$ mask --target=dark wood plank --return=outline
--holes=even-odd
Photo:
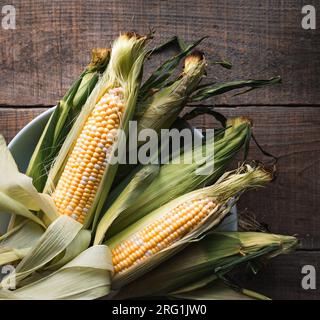
[[[156,43],[177,34],[188,41],[194,40],[204,35],[211,36],[202,46],[207,54],[208,60],[216,59],[220,56],[231,60],[234,64],[233,71],[227,71],[217,67],[209,67],[208,81],[256,77],[267,77],[280,74],[285,82],[282,86],[263,90],[243,96],[218,98],[216,102],[222,104],[318,104],[320,97],[319,59],[320,47],[319,30],[307,31],[301,28],[301,8],[306,2],[302,0],[285,0],[280,2],[272,0],[243,0],[239,2],[219,0],[177,1],[134,0],[120,1],[80,0],[60,1],[28,0],[22,1],[14,0],[10,2],[17,8],[17,30],[0,30],[1,51],[0,105],[53,105],[60,98],[88,61],[90,49],[97,46],[109,46],[112,39],[122,31],[133,29],[145,34],[151,26],[157,30]]]
[[[228,116],[235,116],[242,115],[250,117],[254,123],[254,133],[263,148],[280,158],[277,165],[277,179],[266,188],[258,191],[253,191],[244,195],[239,204],[239,210],[247,209],[255,214],[258,220],[268,224],[272,232],[276,233],[297,234],[302,242],[302,247],[320,249],[320,238],[319,234],[320,224],[320,215],[318,214],[320,205],[320,185],[319,181],[320,171],[320,109],[315,107],[288,108],[282,107],[241,107],[237,108],[221,108],[217,110]],[[201,117],[193,120],[193,124],[198,128],[212,127],[212,117]],[[266,160],[253,143],[249,157],[250,159]]]
[[[19,131],[28,123],[38,115],[47,109],[41,108],[21,108],[17,109],[13,108],[0,108],[0,132],[5,138],[8,144],[16,134]]]
[[[303,252],[299,251],[297,252],[280,256],[273,259],[255,276],[251,274],[243,277],[239,283],[246,288],[254,290],[267,296],[273,299],[296,300],[320,300],[320,283],[318,275],[320,271],[320,267],[319,263],[320,259],[320,252]],[[304,276],[301,272],[304,265],[311,265],[315,267],[316,271],[316,283],[317,285],[315,290],[311,289],[307,290],[303,289],[301,282]]]

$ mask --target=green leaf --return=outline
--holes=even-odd
[[[223,61],[215,61],[211,63],[214,65],[219,65],[223,67],[223,68],[230,69],[232,68],[232,63],[226,60],[221,60]]]
[[[204,100],[214,96],[222,94],[228,92],[232,90],[248,87],[249,89],[239,94],[245,93],[251,90],[263,87],[264,86],[273,85],[281,83],[281,77],[274,77],[266,80],[242,80],[216,84],[215,85],[209,84],[208,87],[202,86],[202,88],[196,92],[191,97],[191,101],[195,102]]]
[[[170,47],[178,42],[178,37],[176,36],[174,36],[168,40],[164,43],[152,49],[147,53],[150,55],[152,55],[160,52],[167,49],[169,47]]]

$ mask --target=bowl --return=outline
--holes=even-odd
[[[20,131],[12,140],[8,146],[16,162],[18,167],[21,172],[25,172],[27,168],[30,159],[38,141],[44,129],[47,122],[55,107],[49,109],[35,118]],[[230,213],[216,229],[222,231],[237,231],[237,210],[234,205]],[[5,233],[9,222],[10,216],[7,214],[0,214],[0,234]],[[178,122],[178,127],[183,128],[188,126],[187,122],[180,118]],[[192,128],[195,134],[202,135],[197,129]]]

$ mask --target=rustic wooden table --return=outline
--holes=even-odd
[[[16,30],[0,30],[0,55],[1,59],[0,96],[0,131],[9,142],[17,131],[37,115],[56,103],[79,73],[87,61],[91,47],[109,46],[110,42],[120,31],[133,30],[144,33],[151,27],[157,30],[157,43],[177,34],[189,42],[205,35],[211,36],[203,45],[208,60],[222,57],[231,60],[235,66],[230,72],[218,67],[209,67],[209,81],[281,75],[284,85],[265,89],[236,97],[229,95],[212,101],[218,110],[227,115],[246,115],[254,120],[256,136],[263,147],[279,157],[277,180],[265,190],[248,194],[241,201],[239,210],[247,209],[255,214],[259,220],[268,224],[272,232],[295,234],[301,239],[301,247],[293,254],[277,258],[254,279],[246,279],[246,286],[255,289],[276,299],[320,299],[320,289],[304,291],[301,286],[301,269],[304,264],[314,265],[320,274],[320,184],[319,180],[320,174],[320,34],[319,30],[304,30],[301,26],[301,10],[306,1],[300,0],[241,0],[160,1],[146,0],[108,1],[80,0],[59,1],[29,0],[20,1],[13,0],[9,3],[16,7]],[[198,126],[208,127],[212,125],[210,117],[201,117],[193,123]],[[261,155],[254,146],[250,157],[261,159]],[[317,6],[320,13],[320,3],[311,0]],[[5,5],[7,1],[1,0],[0,7]]]

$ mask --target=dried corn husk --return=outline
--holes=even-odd
[[[112,271],[111,254],[106,246],[93,246],[83,252],[73,260],[62,267],[58,270],[36,281],[30,283],[11,292],[5,288],[0,289],[0,299],[16,299],[55,300],[83,300],[96,299],[104,296],[108,294],[110,290],[110,275]]]
[[[17,286],[21,281],[35,272],[42,268],[65,250],[70,245],[82,228],[81,224],[66,216],[61,216],[52,223],[51,224],[25,257],[21,261],[17,266],[14,275]]]
[[[44,230],[39,224],[27,219],[12,229],[4,235],[0,237],[0,266],[3,265],[16,262],[26,256],[44,232]]]
[[[161,265],[144,276],[142,281],[138,279],[122,289],[116,298],[126,298],[170,295],[177,297],[197,296],[197,290],[213,285],[220,276],[228,272],[240,264],[247,263],[263,258],[270,258],[281,254],[290,252],[297,245],[297,239],[294,237],[263,233],[249,232],[211,232],[198,241],[193,242],[185,249]]]
[[[143,63],[146,55],[144,48],[146,37],[140,37],[134,34],[123,34],[114,43],[112,47],[112,51],[109,64],[101,79],[88,99],[72,128],[61,149],[59,155],[50,171],[45,189],[45,192],[50,193],[54,191],[55,186],[59,179],[63,171],[69,155],[82,129],[86,120],[98,101],[108,89],[117,86],[124,88],[124,94],[126,107],[121,122],[121,129],[127,133],[129,121],[133,115],[140,83]],[[107,196],[117,169],[117,164],[114,164],[111,158],[110,163],[107,165],[94,202],[89,211],[84,222],[84,227],[89,227],[94,216],[99,214]],[[126,144],[122,135],[113,145],[113,153],[119,148],[121,144]]]
[[[89,244],[88,231],[82,230],[82,225],[71,218],[67,216],[61,216],[52,223],[29,252],[17,266],[14,273],[9,275],[2,280],[0,284],[0,299],[91,299],[100,297],[108,294],[110,286],[110,277],[113,270],[110,252],[106,246],[95,246],[87,249],[85,244]],[[8,284],[14,283],[17,289],[13,291],[8,291]],[[48,270],[57,268],[62,265],[57,271],[49,273]],[[82,253],[78,248],[83,247]],[[71,258],[73,256],[72,261],[68,262]],[[51,263],[48,268],[48,263]]]
[[[104,71],[108,64],[111,50],[102,48],[92,50],[92,58],[90,63],[58,104],[50,118],[41,136],[27,168],[26,174],[33,179],[33,184],[39,192],[42,192],[46,182],[48,172],[53,161],[57,155],[62,145],[74,122],[90,94],[94,88],[99,78],[99,75]]]
[[[86,250],[89,246],[91,241],[91,233],[89,230],[85,230],[81,229],[74,239],[72,241],[66,248],[62,253],[55,257],[45,269],[46,270],[56,270],[63,266],[75,258],[82,252]]]
[[[113,287],[118,288],[132,281],[145,273],[180,250],[189,243],[217,225],[219,224],[234,204],[241,192],[249,188],[261,186],[271,180],[270,175],[260,168],[253,168],[247,165],[240,168],[235,172],[228,172],[223,175],[215,185],[194,191],[184,195],[172,201],[149,214],[110,239],[106,243],[111,249],[124,240],[128,239],[132,235],[145,227],[167,212],[181,204],[191,200],[203,197],[210,197],[217,205],[207,217],[204,221],[184,237],[170,245],[169,247],[161,250],[147,259],[116,275],[113,279]]]
[[[193,152],[196,154],[202,153],[202,148],[197,146],[195,150],[186,151],[183,156],[187,163],[175,164],[174,159],[170,162],[161,166],[159,172],[154,177],[147,188],[142,188],[139,194],[139,188],[132,187],[131,190],[135,190],[135,196],[130,198],[130,205],[128,199],[126,207],[122,207],[122,210],[115,213],[114,205],[107,210],[98,226],[95,243],[102,243],[105,233],[107,238],[110,238],[143,217],[150,212],[160,207],[173,199],[193,190],[203,187],[217,180],[222,174],[230,162],[242,147],[246,145],[250,139],[251,133],[251,123],[247,118],[240,117],[227,120],[227,128],[222,139],[207,143],[207,154],[205,164],[197,162],[193,156]],[[126,186],[131,184],[132,176],[129,176],[111,193],[108,202],[113,203],[118,196],[124,198],[129,197],[128,189],[123,190]],[[214,170],[209,174],[203,174],[208,167],[214,165]],[[138,172],[137,175],[144,176]]]

